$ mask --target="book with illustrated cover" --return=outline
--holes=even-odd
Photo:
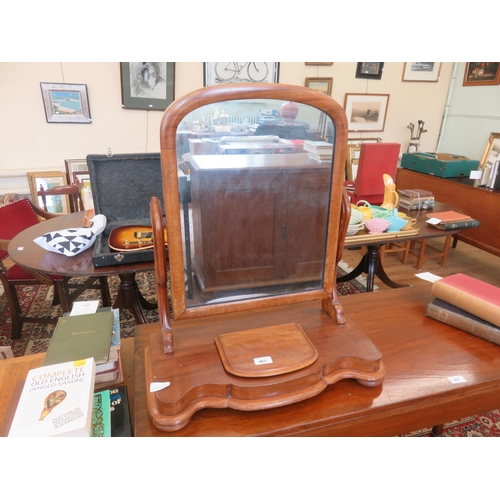
[[[105,390],[94,393],[91,431],[90,437],[111,437],[111,423],[110,400],[110,395],[109,390]]]
[[[449,303],[479,317],[488,322],[500,327],[500,288],[475,278],[459,273],[438,280],[433,283],[431,290],[433,296]]]
[[[92,358],[36,368],[29,371],[17,406],[8,437],[50,437],[54,436],[89,437],[91,428],[95,372],[95,362]]]
[[[103,311],[95,313],[73,316],[64,316],[59,319],[54,331],[44,362],[44,366],[79,359],[93,357],[97,365],[98,364],[106,363],[109,358],[110,348],[113,331],[114,315],[112,311]]]
[[[500,345],[500,327],[486,321],[477,316],[438,298],[434,298],[427,306],[426,311],[426,316],[437,320],[491,342]]]

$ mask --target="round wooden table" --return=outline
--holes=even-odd
[[[157,304],[146,300],[140,293],[135,278],[136,272],[154,270],[154,261],[95,268],[92,259],[92,247],[77,255],[70,257],[60,254],[47,251],[34,242],[36,238],[48,232],[82,226],[84,212],[79,212],[46,220],[23,231],[14,237],[9,244],[8,251],[10,258],[17,264],[24,268],[46,274],[76,277],[93,277],[98,278],[104,276],[118,275],[120,279],[119,291],[112,307],[130,310],[137,323],[146,324],[144,309],[148,310],[157,309]]]

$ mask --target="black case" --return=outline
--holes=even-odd
[[[93,263],[95,267],[100,267],[143,262],[154,262],[154,249],[129,252],[116,252],[111,250],[108,245],[108,238],[110,233],[114,228],[126,225],[142,225],[151,226],[150,209],[150,201],[153,196],[163,199],[160,153],[147,153],[145,154],[117,154],[109,157],[105,155],[87,155],[87,161],[95,213],[105,215],[107,220],[106,229],[97,237],[93,251]]]

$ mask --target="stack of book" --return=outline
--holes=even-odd
[[[120,349],[121,345],[119,309],[112,309],[114,317],[113,332],[111,339],[109,355],[108,361],[97,365],[96,370],[95,386],[96,390],[100,390],[110,386],[110,384],[116,385],[123,382],[123,375],[121,355]]]
[[[438,212],[427,214],[427,218],[426,222],[439,229],[446,230],[473,228],[479,227],[480,223],[481,222],[469,216],[455,211],[445,211],[443,212]]]
[[[397,190],[399,197],[399,206],[408,210],[426,210],[434,207],[435,200],[433,195],[431,191],[420,189],[407,189],[405,190]]]
[[[500,288],[460,273],[439,280],[433,283],[431,294],[435,297],[427,306],[425,315],[437,320],[496,344],[500,345]]]
[[[308,152],[310,158],[315,161],[319,163],[331,163],[333,155],[333,144],[324,141],[320,141],[304,140],[303,150]]]
[[[0,196],[0,206],[9,204],[10,203],[17,200],[17,194],[13,193],[9,193],[1,195]]]

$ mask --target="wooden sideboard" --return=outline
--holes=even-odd
[[[331,165],[317,163],[309,159],[307,154],[204,155],[191,157],[191,190],[193,225],[193,268],[201,288],[205,291],[244,286],[257,286],[295,281],[319,280],[323,262],[326,233]]]
[[[395,181],[398,189],[407,189],[418,188],[432,191],[436,200],[453,206],[463,212],[480,221],[480,227],[472,229],[466,229],[457,234],[456,238],[495,255],[500,256],[500,233],[499,229],[500,206],[500,191],[492,191],[488,189],[473,186],[473,181],[467,178],[442,178],[398,167]]]

